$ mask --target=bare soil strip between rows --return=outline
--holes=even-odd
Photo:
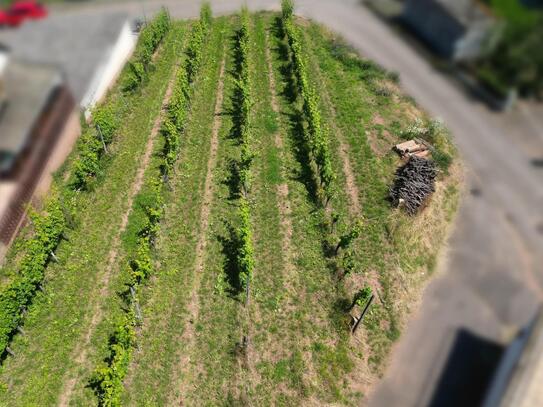
[[[194,282],[190,301],[187,305],[188,314],[183,333],[180,339],[180,343],[187,343],[188,352],[184,352],[181,356],[178,364],[174,372],[174,378],[173,382],[180,391],[180,397],[173,395],[169,398],[177,398],[176,402],[171,402],[167,405],[183,405],[183,395],[186,390],[182,381],[179,385],[175,384],[180,380],[180,376],[189,368],[190,356],[190,350],[194,349],[196,338],[194,324],[197,320],[199,316],[200,306],[200,301],[198,293],[201,283],[205,259],[205,252],[208,241],[207,237],[210,220],[210,213],[214,192],[213,183],[214,181],[213,176],[217,161],[217,155],[219,143],[219,132],[222,122],[221,110],[223,103],[225,63],[225,50],[221,62],[219,77],[219,81],[216,94],[217,94],[214,112],[214,117],[207,170],[204,186],[204,192],[200,217],[200,233],[196,249],[196,258],[193,270]]]
[[[338,153],[341,159],[346,182],[346,190],[349,201],[349,211],[352,216],[360,214],[361,209],[359,198],[359,189],[356,183],[354,174],[350,160],[350,148],[346,141],[342,131],[337,125],[337,113],[335,107],[331,101],[329,93],[326,87],[322,87],[321,90],[321,95],[325,104],[328,106],[332,115],[332,120],[329,122],[339,145]],[[319,69],[319,82],[322,83],[323,79]]]
[[[274,135],[274,144],[278,151],[279,158],[282,163],[282,177],[285,181],[278,184],[276,188],[277,203],[280,219],[280,225],[282,232],[281,244],[284,255],[283,271],[284,281],[284,289],[292,299],[299,298],[300,293],[296,291],[295,287],[299,281],[299,277],[295,274],[296,270],[294,263],[294,257],[292,240],[294,232],[292,221],[292,206],[289,196],[289,186],[286,181],[287,176],[284,164],[286,160],[284,148],[285,144],[283,137],[283,124],[279,122],[279,129]],[[265,36],[265,55],[268,73],[268,83],[272,109],[277,116],[279,121],[281,113],[277,96],[277,90],[269,47],[269,34],[266,29]],[[305,351],[304,355],[307,363],[305,377],[311,382],[316,374],[315,369],[311,360],[311,355]],[[296,344],[288,343],[289,337],[282,337],[281,341],[286,347],[287,354],[293,345],[297,347],[301,344]],[[261,360],[261,355],[255,354],[256,360],[249,359],[256,365]],[[302,348],[309,348],[309,343],[305,337],[300,343],[303,343]]]
[[[289,188],[287,183],[284,182],[277,185],[278,207],[280,213],[281,225],[283,232],[282,249],[285,254],[285,268],[287,273],[293,271],[291,244],[293,234],[293,230],[291,216],[291,204],[289,200]],[[279,107],[276,96],[276,87],[269,48],[269,42],[268,33],[266,30],[265,39],[265,53],[268,70],[268,78],[272,110],[279,116]],[[283,141],[281,131],[275,132],[275,145],[278,149],[281,157],[281,161],[284,162],[283,151],[282,153]]]
[[[359,197],[359,190],[351,163],[350,158],[350,147],[346,141],[342,131],[337,124],[337,112],[331,100],[327,85],[320,88],[320,94],[325,105],[329,108],[331,115],[331,119],[329,123],[332,129],[333,133],[339,144],[338,153],[341,159],[343,172],[345,176],[345,191],[349,199],[349,203],[348,208],[351,216],[355,216],[360,214],[361,208]],[[318,83],[324,84],[326,82],[321,71],[319,66],[315,62],[314,58],[311,58],[311,62],[314,66],[318,76]]]
[[[146,145],[144,154],[140,161],[140,165],[131,188],[126,210],[122,217],[120,225],[113,241],[108,257],[107,265],[104,271],[99,284],[101,288],[95,297],[95,301],[92,308],[92,318],[87,331],[83,339],[76,348],[73,358],[78,365],[82,365],[87,361],[88,349],[92,334],[99,323],[102,319],[103,313],[101,309],[102,301],[108,294],[109,288],[109,283],[116,261],[120,247],[121,235],[126,229],[129,217],[132,210],[134,199],[139,192],[143,184],[145,171],[149,164],[153,150],[154,143],[159,132],[163,117],[163,113],[172,95],[177,69],[175,69],[168,83],[168,86],[161,106],[161,110],[155,121]],[[73,372],[73,377],[67,381],[60,396],[59,406],[64,407],[68,406],[69,402],[78,379],[78,375]]]

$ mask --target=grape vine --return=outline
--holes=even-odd
[[[25,254],[20,264],[18,274],[0,294],[0,353],[4,355],[11,339],[18,326],[22,324],[25,309],[31,302],[43,280],[46,267],[62,237],[66,226],[64,214],[60,202],[57,198],[52,198],[47,204],[42,214],[31,212],[30,217],[34,230],[33,236],[24,242],[23,250]]]
[[[250,144],[250,112],[252,107],[249,59],[249,17],[247,9],[243,7],[241,15],[241,25],[237,33],[236,49],[237,61],[237,68],[236,93],[234,106],[236,121],[234,128],[238,134],[241,145],[240,159],[237,164],[237,170],[239,183],[240,197],[238,212],[240,220],[240,224],[236,231],[237,248],[236,259],[241,287],[246,294],[246,302],[248,302],[250,285],[255,262],[250,221],[250,206],[248,198],[250,187],[250,169],[254,156]]]
[[[171,98],[161,128],[161,132],[164,138],[164,144],[162,158],[160,165],[161,179],[153,181],[143,209],[145,218],[142,226],[138,233],[137,244],[128,268],[126,291],[123,296],[128,310],[119,323],[110,338],[109,355],[95,370],[90,379],[90,385],[94,390],[100,406],[120,406],[124,380],[136,341],[135,328],[140,323],[142,318],[137,297],[138,290],[146,281],[153,272],[152,248],[160,230],[160,221],[164,214],[164,182],[176,161],[180,144],[180,137],[185,128],[190,107],[191,87],[201,63],[204,41],[211,22],[211,11],[208,4],[203,4],[199,19],[193,26],[186,52],[187,58],[183,67],[177,72]]]
[[[293,21],[293,3],[289,0],[282,1],[282,25],[284,33],[286,34],[292,57],[292,61],[297,82],[298,91],[302,98],[303,102],[303,111],[305,119],[307,123],[307,129],[304,133],[305,142],[316,166],[321,188],[322,188],[324,205],[327,206],[333,195],[333,184],[335,179],[335,175],[332,168],[327,136],[322,127],[321,120],[321,114],[318,106],[319,100],[314,87],[309,83],[305,60],[302,49],[302,45],[298,31]]]
[[[162,8],[155,18],[146,26],[142,29],[136,50],[134,56],[128,65],[129,73],[126,78],[124,83],[123,90],[128,91],[134,91],[139,88],[142,83],[146,80],[148,71],[152,61],[152,57],[158,46],[170,28],[170,17],[166,9]]]

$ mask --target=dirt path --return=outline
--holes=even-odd
[[[294,269],[292,258],[291,244],[293,233],[291,210],[291,204],[289,200],[289,188],[287,183],[284,182],[277,185],[278,206],[280,214],[281,223],[281,227],[283,231],[282,249],[285,254],[285,267],[288,276]],[[265,41],[265,53],[268,70],[268,78],[272,109],[278,115],[280,114],[278,102],[276,96],[277,92],[269,48],[269,43],[268,32],[266,32]],[[274,135],[275,146],[280,150],[281,162],[284,162],[282,150],[284,144],[280,130]]]
[[[210,147],[210,152],[207,167],[203,196],[202,207],[200,215],[200,233],[196,249],[196,257],[193,271],[194,280],[191,298],[187,305],[188,317],[183,330],[183,334],[180,339],[180,343],[187,343],[187,347],[189,351],[182,354],[174,374],[173,382],[177,383],[189,367],[190,357],[190,352],[195,346],[196,338],[194,324],[198,319],[200,308],[200,301],[198,293],[201,283],[201,279],[205,261],[205,253],[208,241],[207,236],[209,227],[211,206],[214,193],[213,176],[217,161],[217,154],[219,143],[219,132],[222,122],[221,110],[223,102],[225,63],[225,54],[223,53],[217,90],[217,96],[214,111],[214,117]],[[169,405],[183,405],[183,396],[187,389],[183,387],[185,383],[181,383],[175,387],[180,390],[180,396],[171,395]],[[174,403],[172,399],[176,399]]]
[[[360,214],[361,208],[359,200],[359,190],[356,184],[355,177],[350,160],[350,148],[341,130],[337,125],[337,112],[331,100],[327,87],[324,86],[320,88],[322,100],[329,108],[332,115],[332,119],[329,123],[336,138],[339,144],[338,152],[342,162],[343,171],[345,176],[346,182],[345,186],[347,195],[349,199],[349,209],[350,215],[355,216]],[[319,70],[319,75],[318,82],[322,84],[324,80]]]
[[[154,143],[159,132],[163,117],[164,110],[168,103],[173,91],[177,70],[175,70],[170,79],[168,85],[161,107],[161,111],[155,121],[146,145],[144,154],[140,161],[140,165],[131,188],[127,204],[127,208],[121,219],[121,222],[111,246],[106,267],[100,279],[98,286],[101,287],[92,305],[92,317],[87,330],[84,336],[76,348],[73,354],[73,358],[79,366],[86,363],[88,354],[88,347],[93,333],[96,327],[103,317],[103,313],[101,308],[102,300],[108,296],[109,290],[109,284],[116,262],[120,248],[121,236],[126,229],[135,197],[139,192],[143,184],[145,171],[149,164],[153,150]],[[73,376],[67,381],[62,391],[59,402],[59,406],[64,407],[68,406],[76,384],[79,377],[71,372]]]
[[[295,264],[296,252],[292,250],[298,246],[294,243],[293,209],[288,181],[288,174],[285,165],[288,160],[287,155],[289,154],[285,149],[285,124],[280,120],[281,114],[278,98],[279,93],[275,79],[270,48],[269,33],[266,29],[265,38],[265,60],[267,67],[269,92],[272,110],[276,114],[279,126],[279,130],[274,134],[274,145],[278,151],[278,156],[281,163],[281,177],[283,181],[277,184],[275,191],[277,207],[279,214],[280,229],[282,233],[281,240],[281,248],[283,256],[282,272],[283,282],[283,288],[286,294],[285,303],[286,314],[293,312],[297,309],[295,304],[299,301],[305,301],[302,282]],[[297,331],[290,323],[286,317],[284,321],[277,321],[280,325],[284,324],[285,335],[271,341],[266,349],[261,349],[257,352],[253,352],[253,356],[249,360],[251,365],[257,366],[260,362],[276,362],[282,358],[286,359],[290,357],[294,349],[310,349],[310,339],[306,337],[296,339],[291,336]],[[312,383],[316,381],[316,372],[309,352],[303,352],[305,364],[304,381]],[[279,391],[291,394],[290,390],[282,389]],[[257,388],[253,383],[253,392]]]

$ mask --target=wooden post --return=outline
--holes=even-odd
[[[52,250],[50,253],[50,255],[57,264],[59,261],[57,257]]]
[[[336,213],[332,215],[331,224],[331,233],[335,235],[337,223],[339,220],[339,214]]]
[[[374,295],[372,295],[368,301],[361,315],[357,320],[352,329],[352,334],[354,334],[358,328],[359,325],[363,319],[369,307],[373,301],[374,297]]]
[[[99,125],[96,126],[96,127],[98,131],[101,141],[103,145],[104,152],[107,154],[108,153],[107,149],[103,136],[101,129]]]
[[[140,321],[142,321],[142,317],[141,310],[139,306],[139,304],[135,295],[135,291],[133,287],[134,286],[130,286],[130,291],[133,302],[135,307],[136,313],[136,318]]]
[[[10,355],[14,357],[15,357],[15,353],[13,352],[9,346],[6,347],[6,352]]]
[[[340,241],[336,246],[334,250],[334,255],[337,256],[338,256],[339,252],[341,248],[341,242],[342,244],[341,239]]]

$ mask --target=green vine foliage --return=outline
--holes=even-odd
[[[92,126],[85,129],[79,141],[79,154],[74,163],[74,171],[72,176],[71,185],[73,189],[78,189],[83,190],[87,189],[93,178],[100,172],[100,159],[104,153],[104,149],[112,142],[119,127],[119,123],[116,117],[114,108],[111,103],[107,103],[95,108],[92,113]]]
[[[281,3],[282,16],[283,20],[287,20],[291,18],[293,15],[294,9],[294,5],[293,0],[282,0]]]
[[[79,154],[75,161],[71,184],[72,188],[82,190],[88,189],[90,182],[98,173],[100,169],[100,160],[103,150],[103,146],[95,129],[88,128],[84,131],[79,141]]]
[[[101,166],[100,160],[107,145],[112,142],[115,134],[119,127],[119,123],[112,105],[108,103],[94,109],[92,115],[92,128],[86,129],[79,142],[79,155],[75,161],[71,184],[72,188],[78,190],[87,190],[100,170]],[[151,62],[154,52],[170,28],[170,17],[166,10],[162,9],[149,25],[142,30],[135,55],[129,63],[129,71],[123,90],[136,90],[146,78],[148,68]],[[175,123],[182,119],[175,117]],[[175,147],[175,140],[171,140],[174,147]]]
[[[99,406],[108,407],[120,407],[123,388],[123,380],[126,375],[135,342],[135,334],[136,318],[133,312],[129,312],[119,324],[110,339],[109,355],[102,365],[96,370],[91,378],[90,383],[98,397]]]
[[[151,255],[149,237],[143,237],[138,240],[137,251],[135,259],[130,263],[131,272],[130,285],[135,286],[139,285],[150,276],[153,270]]]
[[[112,142],[114,135],[118,129],[119,123],[116,117],[115,112],[111,103],[107,103],[97,107],[93,110],[92,117],[92,121],[95,128],[100,132],[105,144],[108,144]]]
[[[340,236],[339,241],[336,247],[335,251],[336,255],[339,251],[341,249],[345,250],[349,248],[356,239],[359,238],[362,232],[362,222],[358,221],[350,230]]]
[[[246,198],[242,197],[240,201],[239,209],[240,225],[237,230],[237,237],[239,246],[237,256],[237,263],[239,271],[239,276],[242,288],[246,289],[251,278],[255,263],[254,258],[254,251],[252,241],[252,236],[250,224],[250,211],[249,204]]]
[[[133,58],[129,63],[129,75],[127,75],[123,88],[126,91],[133,91],[139,88],[146,78],[148,70],[152,60],[152,57],[158,46],[170,28],[170,16],[164,7],[151,22],[146,26],[141,31],[136,51]]]
[[[153,273],[152,247],[160,231],[160,221],[164,214],[164,189],[162,179],[153,181],[150,187],[149,197],[144,206],[145,220],[139,232],[135,252],[128,268],[127,284],[128,291],[124,297],[127,303],[127,312],[110,338],[109,355],[95,371],[90,380],[90,385],[94,390],[100,406],[109,407],[117,407],[121,405],[121,397],[123,389],[123,380],[126,375],[132,352],[136,342],[135,329],[139,321],[135,311],[137,304],[136,294],[138,289]],[[177,159],[181,134],[184,130],[190,108],[191,84],[200,65],[204,40],[211,21],[211,10],[208,4],[204,4],[201,9],[200,20],[194,24],[186,51],[188,57],[184,66],[178,71],[166,116],[162,124],[161,131],[164,138],[163,161],[161,165],[163,175],[169,172]]]
[[[303,100],[303,111],[305,119],[307,123],[307,130],[305,133],[305,141],[316,165],[321,185],[323,189],[326,203],[333,197],[333,185],[335,177],[332,167],[327,135],[322,128],[318,97],[314,89],[309,83],[306,65],[303,55],[302,46],[298,31],[292,21],[293,5],[292,1],[286,0],[282,2],[282,24],[291,50],[292,60],[297,81],[298,90]]]
[[[195,23],[191,32],[186,52],[187,58],[182,69],[178,70],[171,98],[168,107],[166,118],[162,124],[161,131],[165,141],[163,151],[163,155],[164,161],[161,167],[163,175],[168,175],[177,159],[181,141],[180,136],[185,127],[190,107],[191,86],[201,62],[203,46],[206,34],[211,23],[211,9],[207,3],[202,6],[200,16],[200,20]]]
[[[237,33],[236,52],[239,58],[238,73],[236,84],[240,102],[236,104],[238,111],[236,115],[239,120],[238,127],[241,144],[241,152],[238,169],[240,188],[244,193],[240,198],[239,209],[240,224],[236,232],[238,246],[236,259],[241,287],[248,294],[248,288],[255,264],[250,221],[250,206],[247,197],[250,181],[250,169],[254,156],[250,147],[250,112],[252,108],[249,59],[249,16],[247,8],[243,8],[241,15],[241,26]]]
[[[116,407],[121,406],[121,397],[123,389],[123,380],[126,375],[132,352],[136,342],[135,326],[139,323],[134,311],[137,302],[136,293],[138,288],[149,278],[153,271],[153,262],[151,254],[152,241],[159,232],[159,223],[163,213],[162,183],[157,182],[152,185],[150,204],[145,204],[144,211],[146,218],[144,225],[138,233],[139,237],[134,256],[130,263],[127,285],[128,289],[125,298],[128,311],[117,326],[109,341],[109,355],[95,370],[89,381],[98,399],[99,406]]]
[[[144,207],[147,220],[139,234],[141,236],[149,238],[150,243],[152,243],[158,234],[160,225],[159,224],[161,218],[164,212],[164,203],[162,191],[162,184],[158,180],[153,183],[151,193],[153,198],[149,201],[153,202],[148,204]]]
[[[353,304],[355,304],[361,307],[364,307],[372,295],[372,288],[366,285],[362,289],[355,293],[353,300]]]
[[[201,7],[200,14],[200,20],[202,23],[206,28],[206,29],[210,26],[212,18],[212,10],[210,5],[209,2],[204,2]]]
[[[42,214],[31,213],[30,217],[34,228],[34,235],[28,240],[24,242],[23,250],[25,254],[19,267],[19,272],[13,280],[0,294],[0,353],[4,353],[17,327],[23,322],[23,311],[31,302],[44,277],[44,273],[51,254],[56,248],[62,237],[66,224],[63,211],[58,199],[53,198],[49,201]]]
[[[238,111],[236,115],[238,121],[237,126],[241,143],[241,155],[238,164],[238,172],[240,188],[246,195],[250,187],[250,167],[254,158],[254,155],[250,147],[250,113],[252,106],[251,86],[249,75],[249,17],[248,10],[244,7],[241,14],[241,26],[237,33],[237,40],[236,44],[239,61],[236,84],[239,97],[239,103],[235,104]]]
[[[189,41],[186,53],[187,54],[186,65],[185,69],[186,69],[187,76],[189,83],[192,83],[197,72],[200,66],[201,61],[202,57],[202,46],[205,38],[207,27],[200,19],[194,24]]]

